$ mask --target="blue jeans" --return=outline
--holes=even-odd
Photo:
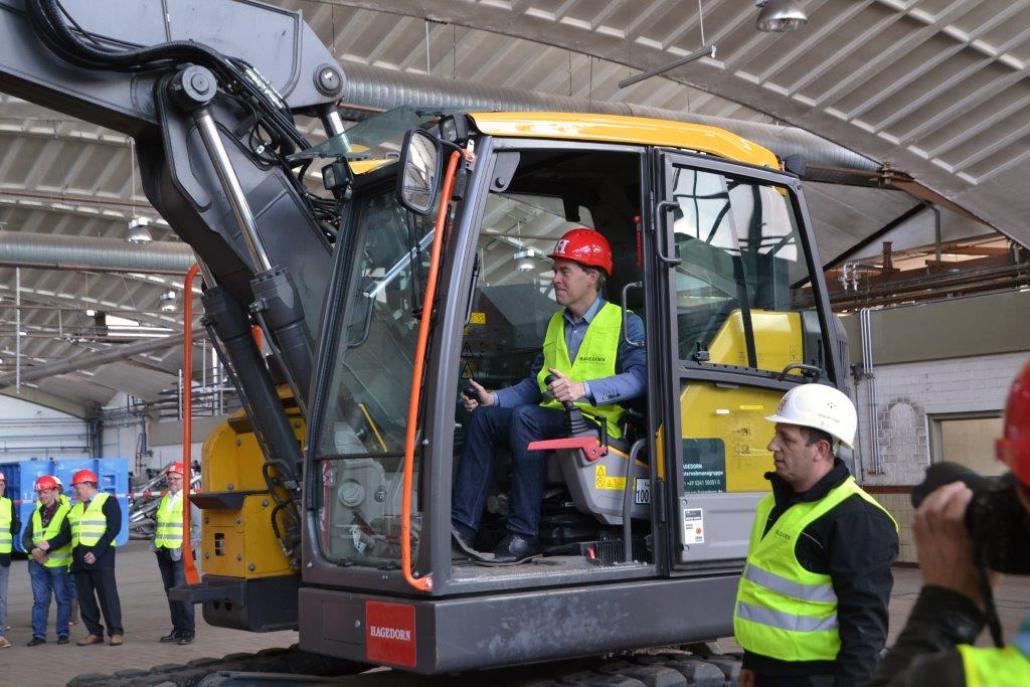
[[[69,618],[70,610],[68,586],[69,578],[67,568],[48,568],[29,559],[28,568],[33,595],[32,618],[32,632],[34,638],[45,639],[47,622],[52,594],[57,604],[56,633],[58,637],[69,636]]]
[[[494,476],[496,447],[506,445],[512,456],[512,471],[507,528],[510,532],[531,538],[538,537],[541,506],[545,492],[547,471],[547,451],[528,451],[527,445],[533,441],[563,436],[566,431],[566,416],[563,410],[524,405],[515,408],[479,407],[473,412],[468,425],[465,444],[455,480],[452,503],[452,520],[467,529],[478,532],[487,496]]]

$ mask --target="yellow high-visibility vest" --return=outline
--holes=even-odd
[[[13,504],[12,500],[6,497],[0,497],[0,554],[10,554],[12,551],[13,540],[11,532],[11,526],[13,518]]]
[[[69,514],[71,509],[65,501],[58,501],[56,511],[45,529],[43,528],[41,511],[43,507],[42,502],[37,504],[32,516],[33,533],[32,540],[33,546],[37,546],[41,541],[52,539],[58,535],[65,519]],[[72,545],[70,542],[59,549],[47,551],[48,557],[43,566],[49,568],[60,568],[70,566]]]
[[[110,496],[105,492],[97,492],[90,502],[89,507],[84,509],[82,502],[77,502],[69,514],[72,531],[72,544],[73,548],[80,545],[89,546],[95,545],[106,531],[107,522],[102,510],[104,504]],[[110,546],[116,546],[116,541],[112,539]]]
[[[1030,684],[1030,657],[1012,645],[1001,648],[976,647],[967,645],[959,645],[958,649],[962,658],[967,687],[1025,687]],[[1026,636],[1029,643],[1030,636]]]
[[[154,542],[155,548],[176,549],[181,548],[183,541],[183,497],[181,491],[177,499],[168,494],[163,496],[156,514],[156,532]]]
[[[564,310],[559,310],[552,315],[547,328],[543,345],[544,361],[536,380],[542,394],[547,390],[546,380],[550,367],[575,380],[601,379],[616,374],[616,363],[622,323],[622,309],[611,303],[605,303],[590,322],[574,362],[570,361],[564,334]],[[619,422],[625,411],[621,405],[615,404],[596,406],[586,402],[574,402],[584,415],[606,422],[608,436],[617,439],[621,437],[622,431]],[[561,408],[562,404],[558,400],[551,399],[540,403],[542,407]]]
[[[763,498],[756,511],[745,568],[739,583],[734,615],[734,634],[739,644],[747,651],[784,661],[835,660],[840,649],[840,640],[837,628],[837,598],[829,575],[810,572],[802,566],[795,556],[795,545],[805,528],[853,495],[857,495],[881,509],[897,525],[890,513],[859,487],[852,476],[817,501],[794,503],[781,515],[766,534],[764,530],[775,501],[772,492]]]

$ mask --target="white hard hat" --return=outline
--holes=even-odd
[[[839,440],[851,449],[857,429],[857,415],[854,405],[848,396],[834,387],[816,383],[807,383],[792,388],[782,397],[774,415],[765,418],[772,422],[808,427],[820,430]]]
[[[6,479],[4,474],[1,470],[0,473],[0,481],[2,481],[6,482]]]

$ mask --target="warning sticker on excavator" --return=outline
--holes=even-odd
[[[608,476],[605,465],[597,465],[595,473],[595,488],[599,490],[617,490],[621,491],[625,489],[625,476]]]
[[[704,543],[704,534],[703,511],[699,507],[698,509],[683,509],[683,544],[687,545]]]
[[[473,312],[470,314],[469,323],[471,325],[486,325],[486,312]]]

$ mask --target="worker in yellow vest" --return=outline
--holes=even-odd
[[[76,643],[81,646],[103,644],[104,627],[100,622],[101,611],[106,622],[110,645],[119,646],[125,642],[115,572],[116,539],[122,524],[121,510],[116,498],[98,490],[98,477],[90,470],[79,470],[73,475],[72,484],[77,500],[69,515],[72,531],[72,567],[75,577],[81,616],[89,634]]]
[[[974,645],[986,626],[991,626],[996,644],[1004,644],[990,585],[999,577],[988,572],[986,563],[1005,575],[1030,576],[1030,366],[1028,362],[1012,384],[1006,404],[1002,437],[996,441],[996,455],[1011,471],[1004,476],[988,479],[967,473],[932,491],[919,505],[912,525],[923,585],[909,617],[893,648],[884,658],[869,685],[873,687],[1027,687],[1030,680],[1030,603],[1013,593],[1009,598],[1021,604],[1024,615],[1017,632],[1004,646],[978,647]]]
[[[851,448],[857,428],[857,411],[848,396],[835,388],[817,383],[798,384],[785,393],[770,420],[776,427],[768,448],[773,453],[774,471],[766,474],[773,491],[761,500],[756,510],[745,567],[739,585],[734,614],[734,634],[745,652],[740,687],[763,687],[832,685],[836,687],[862,686],[872,673],[887,636],[888,604],[893,582],[891,566],[898,553],[897,525],[892,516],[859,486],[836,454],[840,443]]]
[[[57,644],[69,644],[69,602],[67,588],[70,583],[68,570],[71,560],[72,535],[68,516],[70,511],[68,503],[61,500],[59,484],[52,476],[45,475],[38,478],[34,486],[38,499],[36,507],[23,535],[24,549],[29,552],[28,570],[33,594],[32,618],[32,637],[28,644],[32,648],[46,643],[46,629],[51,597],[55,598],[57,607],[56,626]]]
[[[18,515],[18,510],[14,508],[12,500],[5,496],[6,484],[6,475],[0,470],[0,649],[7,648],[12,645],[6,637],[7,591],[14,539],[20,531],[21,525]]]
[[[156,515],[156,530],[152,548],[156,555],[166,595],[172,587],[181,586],[186,584],[183,561],[184,523],[184,470],[182,462],[176,462],[166,470],[167,492],[162,496]],[[167,635],[161,637],[159,642],[189,645],[195,638],[194,606],[191,602],[173,601],[169,597],[168,601],[173,630]],[[191,540],[193,552],[199,544],[200,510],[190,502]]]
[[[601,297],[602,286],[613,270],[612,251],[606,238],[594,229],[578,228],[565,232],[552,251],[554,298],[562,308],[553,314],[547,327],[542,347],[528,377],[513,387],[490,391],[471,378],[462,399],[466,410],[472,413],[466,431],[465,443],[454,484],[452,507],[452,537],[457,553],[465,553],[481,563],[503,565],[523,562],[540,553],[539,524],[546,483],[547,466],[546,452],[527,450],[532,441],[559,437],[566,433],[566,417],[562,402],[573,402],[587,418],[606,426],[608,436],[619,439],[625,402],[642,396],[646,385],[646,357],[643,347],[626,341],[643,342],[644,324],[636,314],[626,313],[626,337],[622,332],[623,310]],[[481,554],[473,548],[493,477],[496,446],[505,444],[513,457],[507,533],[490,554]]]
[[[77,624],[78,614],[78,603],[76,593],[76,586],[74,573],[69,566],[69,583],[67,586],[67,595],[69,606],[69,622],[71,626]],[[64,486],[62,481],[57,474],[52,476],[58,487],[58,492],[60,501],[68,505],[70,510],[72,505],[70,499],[64,492]]]

